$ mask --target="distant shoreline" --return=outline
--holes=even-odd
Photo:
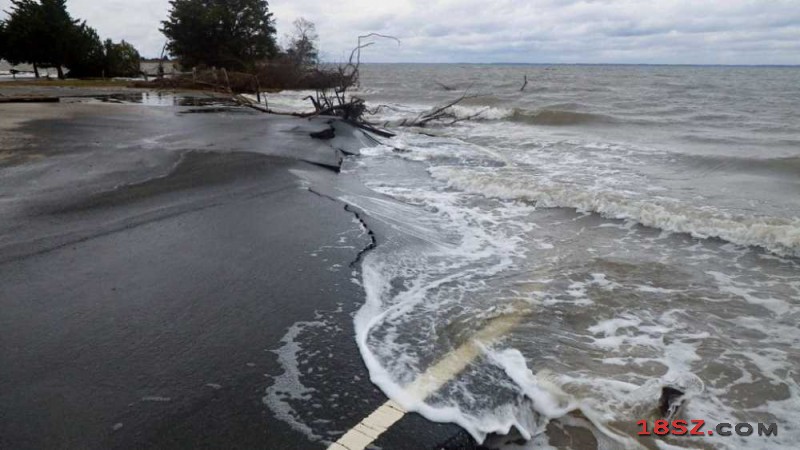
[[[701,68],[782,68],[795,69],[800,68],[800,63],[792,65],[780,64],[680,64],[658,63],[580,63],[536,62],[382,62],[362,62],[362,65],[408,65],[431,66],[519,66],[546,67],[556,66],[573,67],[678,67]],[[26,72],[32,72],[32,66],[22,64],[18,65],[10,65],[6,60],[0,60],[0,77],[9,76],[4,74],[14,67],[21,68]],[[158,65],[159,60],[143,59],[142,64],[151,70],[144,70],[150,75],[155,76],[156,73],[154,67]],[[324,66],[338,63],[330,61],[319,63]],[[175,65],[176,61],[167,61],[168,66]]]
[[[458,65],[481,66],[574,66],[597,67],[679,67],[728,68],[800,68],[800,63],[793,65],[752,65],[742,64],[738,65],[734,64],[727,65],[723,64],[671,64],[649,63],[548,63],[544,62],[540,63],[491,62],[486,63],[474,62],[453,62],[443,63],[439,62],[435,63],[429,62],[362,62],[362,65],[420,65],[437,66]],[[326,62],[322,64],[335,64],[331,62]]]

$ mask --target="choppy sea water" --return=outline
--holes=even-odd
[[[342,197],[371,217],[391,225],[399,235],[370,252],[361,265],[367,301],[355,318],[357,341],[372,378],[391,398],[431,419],[458,423],[479,440],[515,429],[534,448],[793,448],[800,437],[796,419],[800,411],[800,106],[800,68],[410,65],[371,65],[363,68],[360,93],[372,107],[385,105],[373,119],[399,135],[346,161],[343,174],[359,179],[375,195]],[[679,418],[719,422],[778,423],[778,437],[638,437],[637,420],[653,420],[663,385],[677,387],[689,396]],[[414,129],[394,126],[465,93],[482,94],[452,108],[453,115],[475,119]],[[304,95],[285,92],[273,101],[295,107]]]

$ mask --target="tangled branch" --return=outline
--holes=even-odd
[[[488,107],[468,116],[458,117],[453,110],[453,107],[466,100],[482,97],[484,95],[478,94],[469,94],[465,91],[460,97],[443,105],[437,106],[427,111],[420,114],[416,117],[412,119],[404,119],[395,125],[397,126],[408,127],[424,127],[433,122],[442,122],[451,125],[459,122],[471,120],[478,118],[489,109]]]

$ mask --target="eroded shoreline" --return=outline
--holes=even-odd
[[[176,446],[303,448],[325,445],[324,440],[313,442],[273,416],[261,401],[266,387],[283,372],[274,351],[292,325],[323,315],[337,332],[307,345],[329,346],[336,357],[324,361],[338,391],[350,393],[335,408],[318,413],[331,421],[319,427],[331,440],[386,399],[371,383],[356,348],[350,316],[363,301],[363,291],[348,279],[361,253],[376,243],[350,211],[326,198],[312,195],[298,176],[304,174],[335,186],[336,173],[320,166],[337,166],[342,158],[339,148],[349,143],[313,141],[307,134],[327,126],[324,122],[224,111],[211,114],[180,114],[189,107],[76,103],[2,106],[3,150],[22,157],[0,167],[3,218],[0,222],[0,290],[2,348],[2,446],[12,448],[63,446],[89,448],[130,448]],[[386,446],[432,447],[460,432],[455,426],[417,423],[410,428],[402,426],[383,437]],[[316,403],[309,400],[296,407],[311,411]]]

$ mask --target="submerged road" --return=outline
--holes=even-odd
[[[311,140],[307,133],[328,127],[325,122],[271,117],[232,107],[191,100],[164,105],[77,103],[0,105],[0,449],[67,448],[327,448],[388,400],[370,382],[353,339],[352,315],[363,302],[356,258],[372,241],[361,223],[341,204],[311,192],[300,180],[303,173],[335,183],[341,148],[357,148],[362,138],[355,134],[327,142]],[[456,426],[432,424],[415,415],[406,415],[373,442],[383,448],[463,448],[473,445]]]

